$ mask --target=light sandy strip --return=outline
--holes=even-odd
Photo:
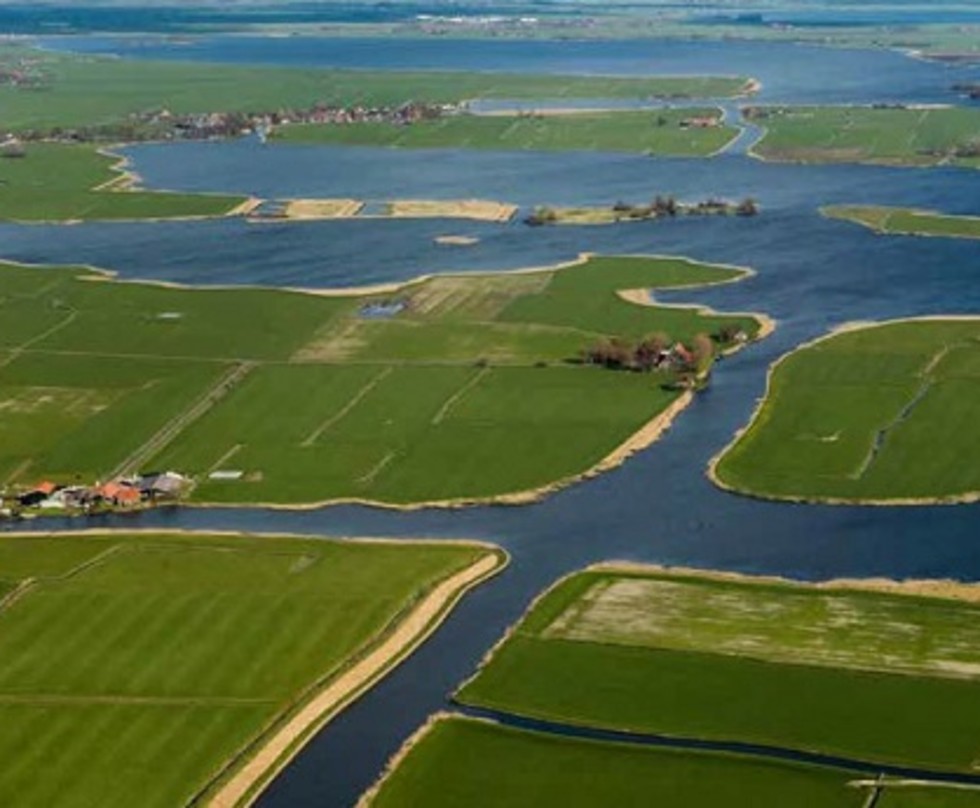
[[[391,366],[385,368],[362,387],[348,402],[341,410],[331,416],[313,431],[303,442],[300,446],[311,447],[331,426],[339,421],[351,411],[387,376],[393,371]]]
[[[299,751],[306,740],[392,667],[408,656],[434,631],[466,591],[502,569],[508,559],[495,551],[435,587],[379,646],[330,683],[268,739],[256,753],[224,783],[207,804],[212,808],[238,808],[252,804],[258,797],[262,789]]]

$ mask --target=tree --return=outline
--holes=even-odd
[[[714,359],[714,344],[709,336],[703,333],[699,333],[693,338],[691,347],[692,363],[693,368],[699,376],[703,376],[709,372]]]
[[[669,338],[664,333],[654,333],[641,340],[634,349],[634,364],[638,370],[648,371],[654,368],[660,355],[669,346]]]

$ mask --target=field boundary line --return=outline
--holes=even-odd
[[[18,358],[33,345],[56,333],[69,325],[76,319],[78,312],[76,309],[71,309],[67,317],[44,331],[31,337],[19,345],[11,349],[7,355],[0,362],[0,367],[4,367],[10,364]]]
[[[27,458],[18,465],[14,467],[4,480],[4,485],[10,485],[19,477],[25,473],[33,464],[33,458]],[[6,362],[0,361],[0,367],[4,366]]]
[[[232,773],[206,801],[207,808],[246,808],[256,801],[267,784],[295,757],[312,735],[371,687],[383,676],[409,656],[439,627],[462,597],[474,587],[501,571],[509,562],[509,556],[501,550],[492,550],[466,567],[438,583],[407,612],[400,615],[377,645],[321,688],[267,738],[263,740],[254,752],[247,750],[242,756],[245,764],[235,769],[238,759],[228,763]]]
[[[255,362],[245,361],[235,365],[218,378],[190,407],[179,413],[167,422],[145,442],[128,456],[108,474],[110,479],[136,471],[138,466],[163,449],[193,422],[199,419],[205,414],[234,387],[238,385],[256,366]]]
[[[371,379],[339,410],[319,425],[300,445],[304,447],[311,447],[327,430],[351,411],[379,384],[393,371],[390,365],[385,367],[382,371]]]
[[[36,582],[34,578],[27,578],[19,581],[14,587],[2,597],[0,597],[0,613],[7,609],[24,596],[33,588]]]
[[[490,372],[490,367],[484,367],[477,373],[472,376],[451,396],[447,399],[439,410],[433,417],[430,422],[432,426],[438,426],[451,411],[456,404],[472,389],[476,387]]]
[[[875,433],[869,452],[862,463],[854,474],[853,479],[858,480],[862,479],[880,455],[891,432],[908,420],[917,406],[923,401],[936,384],[931,375],[935,369],[951,351],[956,346],[944,345],[930,360],[927,364],[917,375],[922,381],[910,400],[900,409],[896,416]]]
[[[208,469],[207,474],[214,472],[220,468],[243,448],[243,444],[239,443],[233,446],[215,461]]]
[[[354,481],[360,484],[367,484],[373,481],[390,462],[397,456],[397,452],[391,451],[386,454],[378,463],[365,474],[358,478]]]

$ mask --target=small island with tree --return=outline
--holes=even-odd
[[[732,216],[753,217],[759,214],[760,208],[757,201],[750,197],[737,202],[712,197],[695,203],[683,202],[670,195],[657,195],[651,202],[637,204],[619,201],[611,206],[587,206],[581,207],[537,206],[524,220],[527,225],[535,226],[565,224],[570,225],[600,225],[674,218],[681,216]]]

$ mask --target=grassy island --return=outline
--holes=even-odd
[[[980,387],[980,318],[935,318],[866,325],[836,333],[785,356],[771,371],[767,395],[747,429],[713,464],[713,478],[728,489],[769,498],[890,504],[971,501],[980,497],[980,470],[974,460],[980,450],[980,429],[973,414]]]
[[[24,87],[0,86],[0,107],[4,111],[2,127],[16,131],[33,128],[76,127],[125,121],[130,115],[164,107],[172,113],[249,112],[326,104],[377,106],[409,102],[450,103],[479,98],[513,99],[694,98],[734,97],[751,91],[751,82],[745,77],[620,77],[442,71],[325,70],[132,60],[44,52],[0,44],[0,63],[26,71],[30,80]]]
[[[189,218],[224,216],[243,210],[247,202],[246,198],[225,195],[191,194],[132,190],[133,177],[124,170],[121,158],[99,151],[95,146],[46,143],[31,143],[24,146],[22,156],[0,158],[0,219],[28,222]]]
[[[948,215],[933,211],[883,206],[840,206],[827,206],[821,209],[822,214],[830,218],[848,221],[863,225],[878,233],[908,235],[959,238],[980,238],[980,217],[970,216]]]
[[[35,805],[171,808],[215,796],[252,793],[323,723],[409,653],[442,619],[461,594],[500,567],[504,555],[481,545],[328,541],[285,537],[96,533],[79,535],[0,536],[0,753],[7,763],[0,769],[0,804]]]
[[[47,479],[68,486],[156,468],[173,469],[196,477],[192,500],[206,503],[261,502],[294,505],[346,498],[396,504],[482,499],[535,491],[622,460],[631,450],[650,443],[691,393],[676,384],[700,344],[699,363],[759,336],[764,321],[752,315],[721,315],[693,308],[636,304],[617,292],[737,281],[746,271],[667,258],[593,257],[559,268],[510,273],[439,276],[384,288],[320,294],[268,289],[192,289],[113,281],[88,269],[0,266],[0,395],[6,415],[0,427],[0,480],[13,487]],[[597,351],[616,370],[585,363]]]
[[[628,152],[675,156],[708,156],[723,148],[738,134],[737,129],[720,124],[721,112],[718,108],[663,109],[659,110],[591,112],[566,111],[562,114],[458,115],[406,125],[382,122],[339,125],[300,124],[276,129],[275,142],[381,146],[405,148],[470,148],[503,150],[592,151]],[[709,126],[687,125],[692,120],[715,121]]]
[[[766,135],[753,151],[759,157],[779,161],[847,163],[873,163],[903,166],[925,166],[948,165],[980,168],[980,109],[968,107],[880,107],[842,106],[838,107],[748,107],[745,113],[748,119],[767,128]]]
[[[694,738],[740,741],[937,770],[972,771],[976,761],[976,727],[980,717],[980,592],[976,586],[878,584],[801,585],[777,580],[612,566],[590,570],[563,580],[539,600],[456,697],[464,703],[572,724]],[[942,731],[928,731],[941,715]]]

